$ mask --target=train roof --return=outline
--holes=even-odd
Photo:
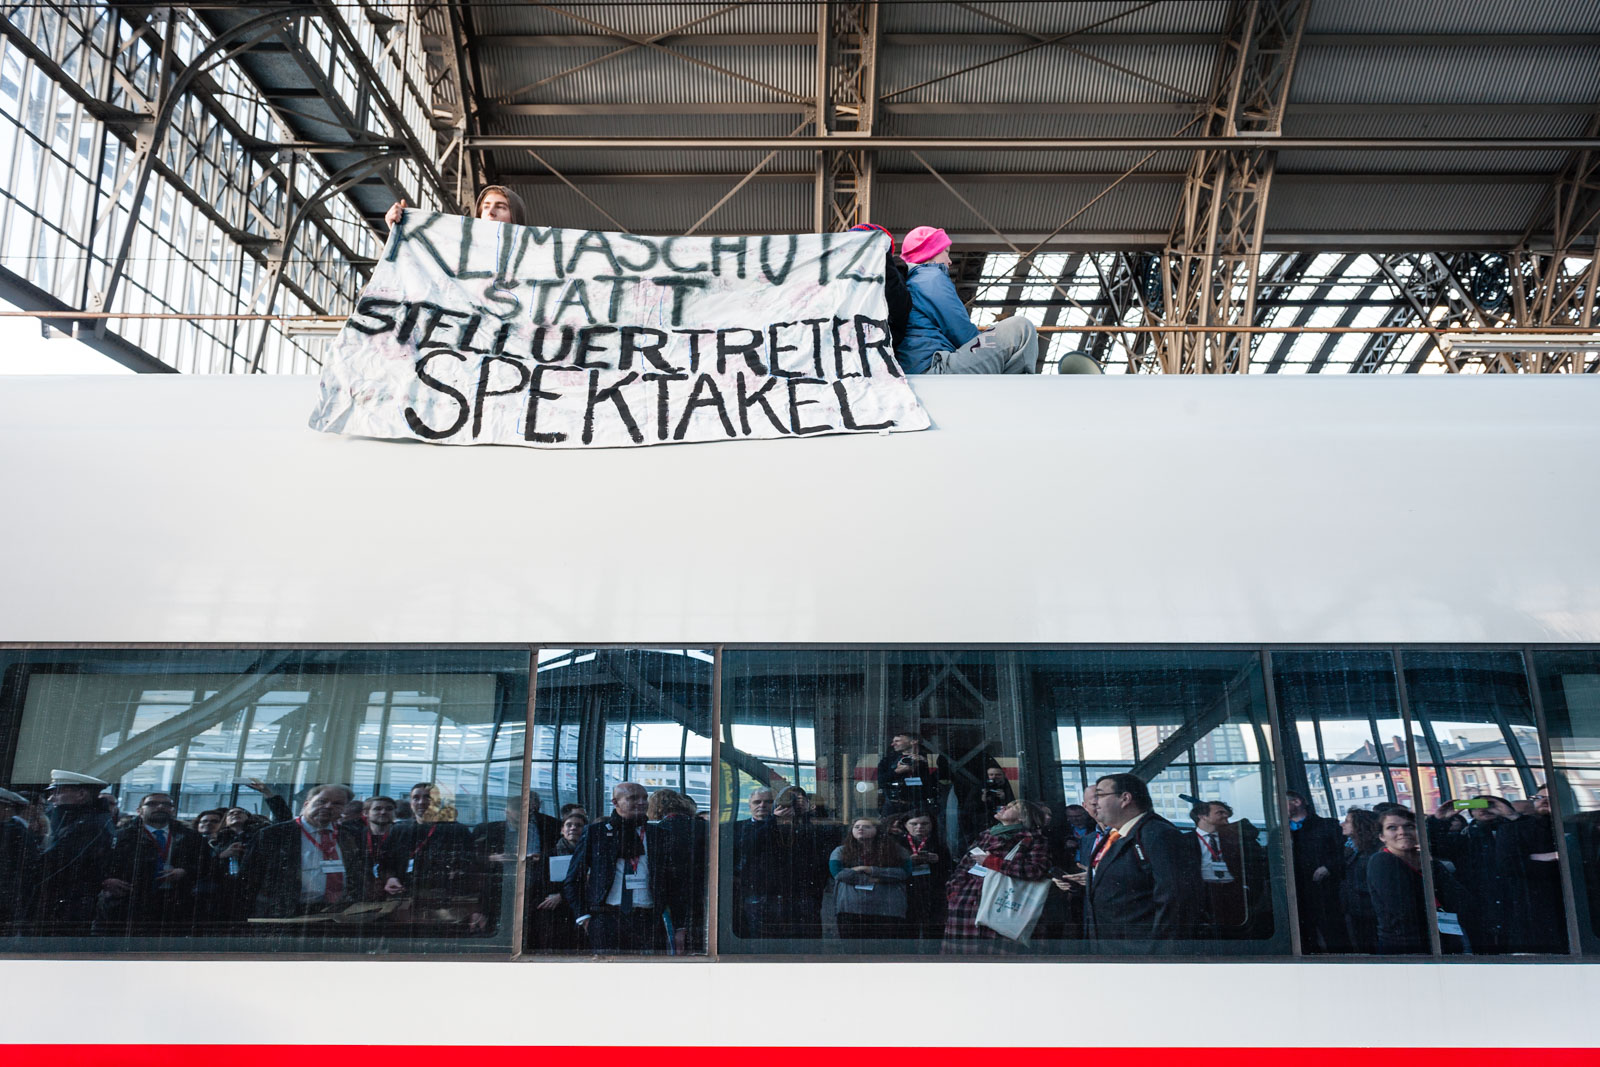
[[[937,426],[928,432],[581,451],[439,446],[325,436],[305,426],[317,393],[311,377],[12,378],[0,394],[0,494],[9,520],[0,526],[0,642],[411,643],[876,644],[1528,642],[1600,642],[1600,493],[1596,493],[1600,382],[1563,376],[1429,378],[919,377],[914,384]]]

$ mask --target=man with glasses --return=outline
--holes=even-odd
[[[48,815],[52,828],[50,842],[41,856],[39,909],[37,916],[41,932],[80,936],[90,934],[102,886],[108,874],[113,828],[112,816],[100,805],[99,794],[109,784],[88,774],[53,769],[47,793]]]
[[[208,847],[197,832],[175,820],[175,804],[170,794],[155,792],[140,798],[136,822],[115,835],[103,888],[101,920],[96,924],[96,933],[135,936],[177,935],[189,932],[194,916],[196,882]]]
[[[1196,935],[1202,888],[1193,845],[1175,826],[1151,810],[1152,804],[1146,783],[1132,774],[1110,774],[1097,779],[1094,791],[1096,819],[1110,830],[1090,858],[1085,908],[1086,935],[1095,947],[1123,953],[1161,952],[1164,943]]]

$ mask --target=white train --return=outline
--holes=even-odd
[[[1600,647],[1600,557],[1587,547],[1600,520],[1593,456],[1600,453],[1599,384],[1584,378],[978,378],[915,382],[936,426],[931,432],[579,452],[433,447],[330,437],[306,429],[316,383],[294,378],[12,379],[1,390],[0,656],[31,649],[634,647],[707,649],[1316,649]],[[1593,958],[1415,960],[1216,959],[816,960],[739,955],[634,961],[285,959],[210,954],[104,958],[0,948],[1,1042],[32,1047],[7,1062],[59,1061],[65,1046],[117,1045],[116,1059],[138,1063],[226,1055],[182,1046],[226,1043],[257,1059],[266,1045],[640,1046],[646,1056],[700,1062],[807,1049],[931,1044],[937,1055],[990,1055],[995,1048],[1123,1047],[1166,1059],[1238,1062],[1218,1050],[1399,1045],[1436,1050],[1592,1047]]]

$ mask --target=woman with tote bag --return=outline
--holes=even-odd
[[[1016,799],[1000,810],[997,823],[982,833],[962,859],[947,886],[947,911],[942,952],[954,954],[999,954],[1023,951],[1048,890],[1049,853],[1044,831],[1049,815],[1042,804]],[[998,882],[986,891],[985,884],[996,875],[1022,886]],[[995,928],[1024,935],[1016,940],[998,933]],[[1036,891],[1026,884],[1037,883],[1041,888]]]

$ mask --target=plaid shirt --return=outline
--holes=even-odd
[[[1022,946],[975,923],[985,878],[968,873],[976,861],[969,849],[947,885],[947,913],[942,951],[948,954],[999,954],[1024,951]],[[1036,881],[1047,879],[1050,864],[1047,843],[1043,833],[1033,830],[1024,830],[1017,834],[999,838],[986,831],[981,833],[973,846],[999,861],[999,872],[1021,880]],[[1019,846],[1016,856],[1008,861],[1004,858],[1013,848]]]

